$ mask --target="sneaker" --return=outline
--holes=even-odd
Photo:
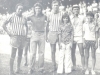
[[[28,74],[32,74],[33,72],[33,70],[29,70],[28,73]]]
[[[73,66],[72,69],[72,71],[76,71],[76,66]]]
[[[94,75],[96,75],[96,72],[93,70],[91,70],[91,74]]]
[[[8,74],[10,75],[17,75],[13,72],[11,73]]]
[[[20,74],[18,73],[23,73],[22,70],[15,70],[17,71],[14,73]]]
[[[85,73],[87,75],[89,75],[89,70],[86,70]]]

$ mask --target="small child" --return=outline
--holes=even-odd
[[[94,75],[95,74],[94,67],[95,69],[96,57],[96,51],[98,44],[98,35],[97,37],[98,28],[94,19],[94,14],[92,12],[88,12],[87,15],[87,17],[88,21],[84,23],[83,28],[83,34],[84,38],[83,36],[84,40],[84,44],[83,42],[85,50],[85,59],[86,69],[85,74],[89,74],[88,66],[89,52],[89,51],[91,47],[92,57],[92,67],[91,74]]]
[[[62,18],[62,24],[59,29],[60,30],[59,37],[59,47],[60,45],[59,56],[58,67],[57,72],[58,74],[62,74],[63,73],[63,69],[65,66],[65,74],[67,74],[71,72],[72,63],[71,60],[71,50],[73,39],[73,28],[70,22],[70,20],[69,15],[65,13]]]

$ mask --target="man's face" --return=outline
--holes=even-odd
[[[40,7],[38,6],[35,7],[35,12],[36,14],[40,14],[42,11]]]
[[[92,16],[87,16],[88,21],[91,22],[92,22],[93,18]]]
[[[73,8],[73,13],[75,14],[79,14],[79,8]]]
[[[59,10],[59,4],[58,3],[54,3],[52,6],[52,9],[55,11]]]
[[[17,14],[21,15],[23,11],[23,6],[18,6],[16,10]]]

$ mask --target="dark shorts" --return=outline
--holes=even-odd
[[[85,46],[86,44],[85,49],[89,49],[90,47],[94,49],[96,49],[96,45],[95,47],[96,41],[86,40],[85,41]]]
[[[25,46],[26,38],[25,36],[11,36],[10,38],[10,42],[11,46],[16,48],[21,47],[23,48]]]
[[[52,31],[51,30],[48,34],[48,40],[50,44],[56,44],[56,43],[58,40],[58,32]]]

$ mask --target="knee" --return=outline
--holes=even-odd
[[[95,59],[96,57],[96,55],[94,54],[92,54],[92,59]]]
[[[85,57],[86,58],[88,59],[89,58],[89,54],[86,54]]]
[[[80,53],[81,57],[84,57],[84,53]]]

